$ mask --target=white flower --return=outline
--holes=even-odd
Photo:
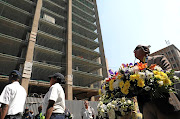
[[[159,66],[155,66],[154,69],[158,71],[161,71],[163,69]]]
[[[166,74],[170,73],[170,71],[166,71]]]
[[[150,79],[151,84],[153,81],[154,83],[154,79]]]
[[[157,81],[157,82],[161,87],[163,85],[163,81]]]
[[[117,80],[113,83],[113,87],[116,89],[119,88],[119,84],[120,80],[119,79],[115,79]]]
[[[121,100],[121,102],[125,102],[125,97],[123,97],[119,100]]]
[[[131,100],[127,100],[127,103],[130,104],[133,102]]]
[[[145,77],[146,77],[144,72],[140,72],[137,74],[139,74],[141,79],[145,79]]]
[[[133,66],[135,67],[131,68],[133,72],[138,73],[139,71],[139,70],[138,66]]]
[[[103,109],[103,108],[99,111],[103,113],[106,111]]]
[[[179,80],[179,77],[175,76],[173,76],[173,78],[175,81]]]
[[[153,77],[153,73],[147,70],[146,71],[146,75],[148,80]]]
[[[116,105],[118,103],[116,102],[118,101],[114,100],[113,99],[112,104]]]
[[[152,87],[146,86],[145,89],[147,91],[149,91],[151,88]]]
[[[115,105],[110,106],[114,109],[115,109]]]

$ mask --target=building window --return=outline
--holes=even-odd
[[[172,52],[168,51],[168,55],[171,55],[171,53]]]
[[[177,67],[179,67],[179,63],[177,63]]]
[[[168,56],[168,52],[166,52],[167,57]]]
[[[174,60],[177,60],[176,56],[175,58],[174,56]]]
[[[173,64],[173,67],[176,68],[176,64]]]
[[[171,50],[171,53],[174,54],[174,50]]]
[[[170,58],[170,61],[173,62],[175,60],[172,58]]]

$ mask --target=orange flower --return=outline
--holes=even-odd
[[[154,70],[154,67],[158,65],[154,64],[151,64],[151,66],[149,68],[152,70]]]
[[[147,68],[147,63],[142,64],[144,63],[138,63],[138,65],[137,65],[139,69],[139,70],[143,70],[143,69]]]

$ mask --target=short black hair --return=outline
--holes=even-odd
[[[21,73],[19,71],[15,70],[14,70],[10,73],[9,78],[9,79],[14,80],[18,80],[22,79]]]
[[[62,75],[62,74],[58,72],[54,74],[49,76],[48,78],[51,79],[52,78],[56,79],[58,83],[63,84],[65,84],[66,83],[64,75]]]

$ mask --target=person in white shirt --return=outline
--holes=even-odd
[[[65,94],[63,89],[61,85],[61,84],[65,84],[65,80],[64,76],[60,73],[56,73],[54,74],[49,76],[50,82],[50,88],[48,92],[46,94],[43,101],[42,106],[42,114],[46,116],[46,119],[65,119],[65,113],[64,115],[65,109]]]
[[[83,107],[81,113],[82,119],[94,119],[95,117],[95,113],[93,108],[89,106],[89,103],[86,99],[84,102],[84,109]]]
[[[24,106],[27,94],[25,89],[22,87],[18,81],[21,79],[21,73],[19,71],[15,70],[14,70],[10,73],[9,78],[9,83],[11,84],[9,84],[4,88],[2,94],[1,92],[0,100],[2,111],[0,117],[0,119],[22,119],[22,115],[24,108]]]

